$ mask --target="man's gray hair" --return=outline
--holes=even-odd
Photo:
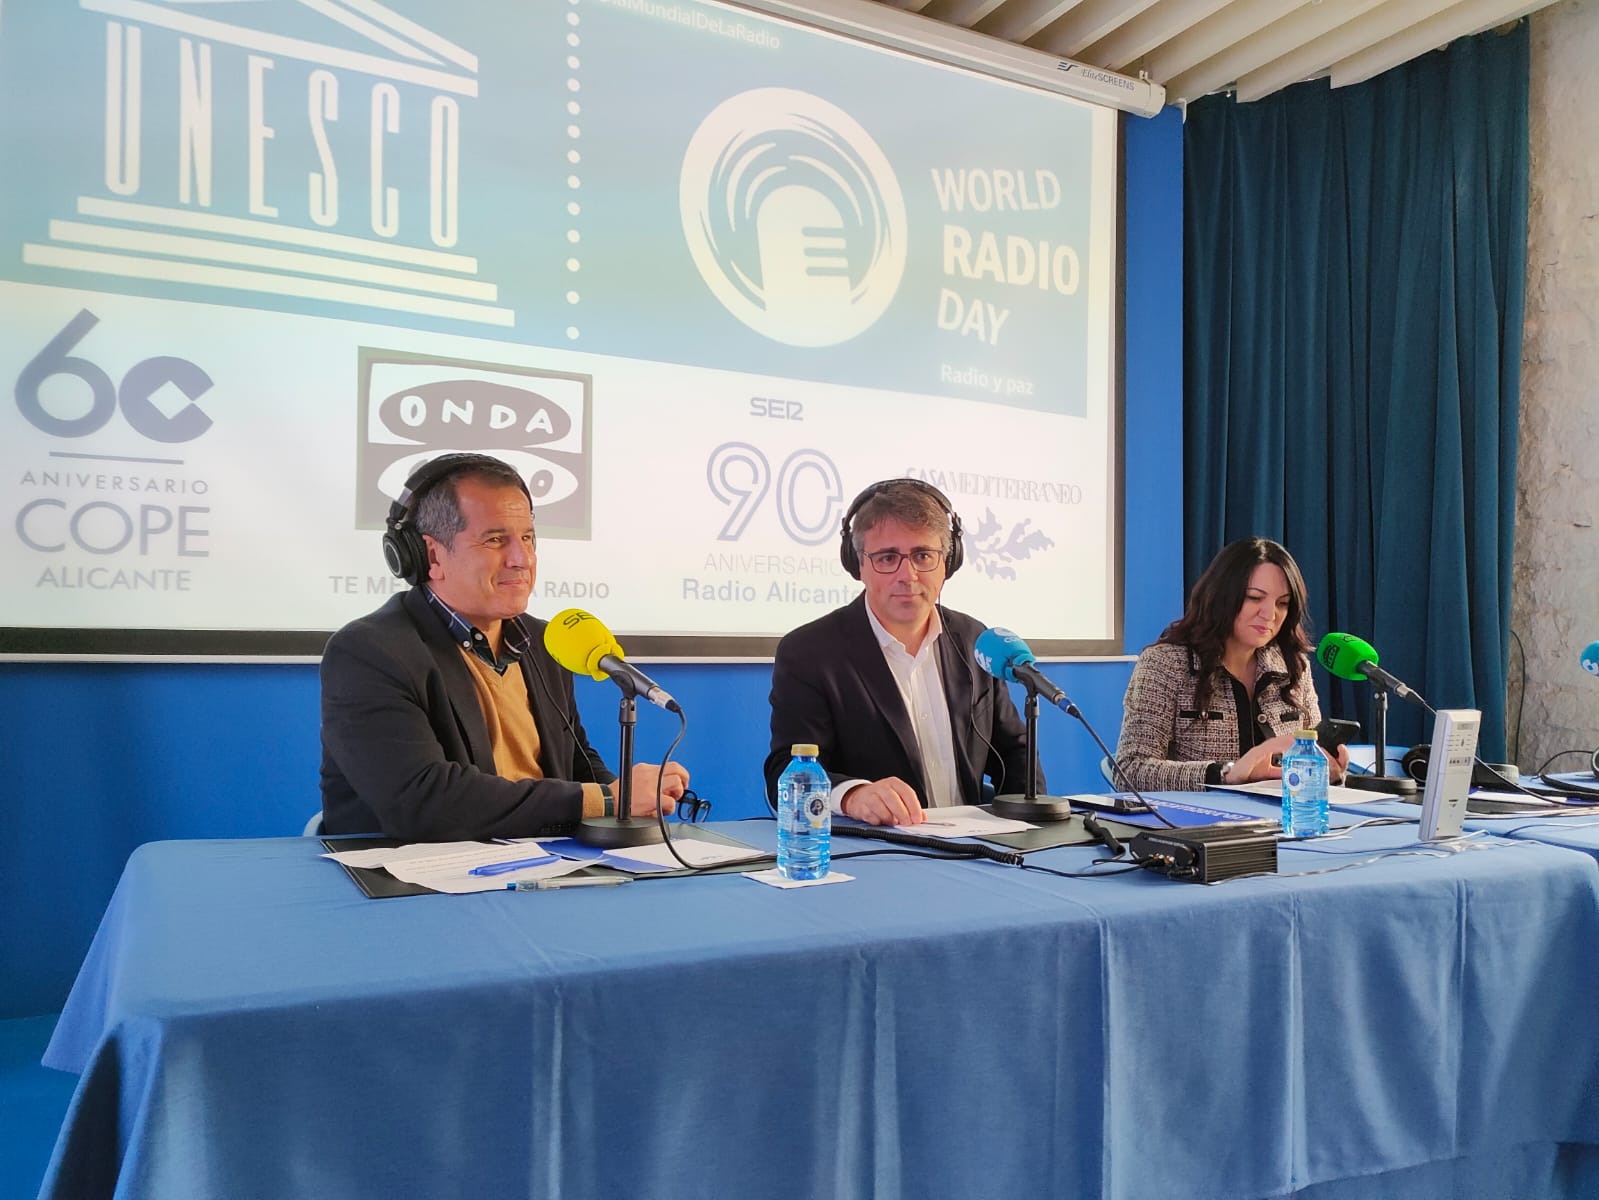
[[[497,460],[467,464],[450,472],[426,489],[415,508],[414,527],[419,534],[431,537],[447,547],[453,547],[453,540],[465,526],[465,519],[460,509],[456,485],[463,479],[472,479],[493,487],[514,487],[526,493],[526,484],[514,468]]]

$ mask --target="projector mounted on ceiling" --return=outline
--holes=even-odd
[[[1146,117],[1157,115],[1165,105],[1165,89],[1152,83],[1061,58],[868,0],[729,0],[733,6],[935,61],[973,70],[1054,93]]]

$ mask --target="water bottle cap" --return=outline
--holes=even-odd
[[[1306,740],[1315,741],[1318,736],[1317,729],[1302,729],[1297,732],[1296,737],[1301,740]]]
[[[806,756],[815,757],[819,754],[819,747],[815,744],[793,744],[791,747],[791,754],[796,757]]]

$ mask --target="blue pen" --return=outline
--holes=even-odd
[[[470,869],[468,873],[475,876],[489,876],[546,864],[555,861],[557,856],[545,852],[538,857],[521,859],[478,866]]]

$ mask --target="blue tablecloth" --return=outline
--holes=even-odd
[[[1474,814],[1468,812],[1463,822],[1464,831],[1509,839],[1524,840],[1576,850],[1599,858],[1599,805],[1573,805],[1570,809],[1556,815]],[[1386,817],[1419,822],[1420,808],[1418,804],[1395,800],[1374,800],[1363,804],[1334,806],[1340,823]],[[1210,803],[1217,804],[1222,796],[1212,796]]]
[[[1067,879],[985,863],[870,856],[841,862],[855,883],[781,892],[732,875],[656,880],[619,888],[367,900],[312,839],[151,843],[131,857],[47,1052],[47,1064],[83,1074],[42,1194],[56,1198],[517,1197],[1165,1197],[1575,1195],[1599,1177],[1591,1147],[1599,1143],[1599,863],[1589,856],[1526,842],[1451,854],[1375,857],[1413,840],[1414,830],[1378,829],[1281,853],[1284,874],[1203,887],[1139,872],[1108,879]],[[1081,871],[1100,851],[1079,847],[1030,855],[1029,863]],[[727,830],[759,844],[771,836],[765,823]]]

